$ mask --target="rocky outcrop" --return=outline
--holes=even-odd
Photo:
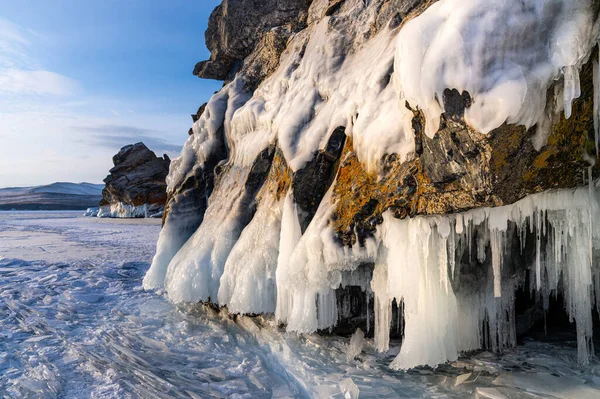
[[[113,158],[114,167],[110,170],[110,174],[104,179],[105,187],[102,192],[102,198],[100,205],[99,217],[137,217],[162,216],[166,200],[166,184],[165,180],[169,170],[170,158],[165,154],[162,159],[158,157],[141,142],[123,147]]]
[[[210,60],[199,62],[194,69],[194,75],[203,78],[221,80],[231,80],[240,69],[247,71],[247,83],[254,87],[276,68],[280,56],[286,45],[288,38],[294,33],[305,27],[306,16],[310,0],[269,0],[265,1],[225,0],[211,14],[206,35],[206,44],[211,53]]]
[[[553,0],[533,8],[521,2],[492,1],[486,8],[455,0],[337,0],[242,2],[227,0],[212,13],[206,38],[212,59],[198,64],[194,72],[198,77],[225,80],[225,86],[195,115],[190,137],[169,176],[167,213],[156,257],[143,285],[148,288],[164,287],[172,300],[217,302],[239,313],[271,313],[289,329],[302,332],[331,329],[344,332],[375,325],[376,348],[385,351],[391,327],[423,347],[415,359],[401,353],[394,367],[403,368],[447,360],[458,353],[456,337],[466,331],[444,333],[468,319],[476,337],[462,338],[460,351],[486,347],[498,352],[516,343],[515,316],[529,315],[525,325],[534,324],[542,296],[551,291],[567,301],[569,279],[584,275],[600,276],[600,269],[590,265],[590,253],[570,264],[558,255],[566,248],[580,255],[576,242],[587,233],[590,248],[596,245],[595,230],[580,220],[592,220],[598,207],[593,180],[600,178],[596,144],[600,91],[597,40],[599,0]],[[440,334],[438,343],[452,354],[431,355],[422,340],[422,325]],[[592,293],[592,277],[571,284]],[[516,291],[527,284],[537,292],[534,299]],[[590,329],[578,332],[582,349],[590,338]],[[578,309],[591,310],[589,295],[584,295]],[[570,315],[588,329],[590,317]],[[482,20],[498,22],[494,29],[482,26]],[[576,14],[583,23],[567,24]],[[582,267],[577,273],[566,271],[568,267]],[[550,276],[563,278],[560,287]],[[515,24],[498,23],[510,18]]]

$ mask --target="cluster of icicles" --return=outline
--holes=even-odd
[[[371,287],[375,297],[375,344],[380,351],[387,350],[393,298],[404,306],[404,337],[400,353],[391,366],[397,368],[407,368],[420,364],[434,365],[457,358],[458,353],[487,347],[497,352],[516,345],[514,294],[518,286],[525,283],[525,273],[529,273],[531,285],[528,290],[543,297],[544,309],[548,310],[548,296],[562,294],[571,321],[576,323],[579,361],[586,365],[592,353],[592,308],[600,303],[600,270],[597,265],[600,233],[596,220],[600,217],[597,192],[591,184],[589,189],[565,190],[532,195],[510,206],[481,209],[451,216],[423,217],[407,220],[396,220],[386,214],[382,234],[383,255],[377,260]],[[469,281],[461,281],[473,264],[491,272],[479,282],[473,281],[473,273]],[[527,265],[528,256],[520,256],[529,244],[535,248],[532,263]]]
[[[339,321],[335,290],[346,285],[361,286],[375,302],[375,346],[383,352],[388,351],[393,301],[403,306],[404,335],[400,353],[392,364],[393,368],[404,369],[420,365],[435,365],[456,359],[459,353],[487,347],[497,352],[516,345],[514,294],[517,287],[524,284],[526,273],[530,273],[530,291],[535,295],[541,295],[546,311],[550,296],[562,294],[570,320],[576,322],[579,362],[586,364],[592,354],[592,308],[600,303],[600,268],[595,264],[600,250],[600,230],[595,222],[600,216],[598,194],[592,184],[587,188],[549,192],[530,196],[510,206],[479,209],[456,215],[421,217],[400,221],[387,212],[376,238],[368,242],[363,254],[335,254],[323,255],[323,251],[337,252],[336,248],[327,248],[326,241],[310,235],[304,240],[298,236],[299,228],[296,210],[289,199],[283,215],[279,262],[277,268],[277,319],[287,323],[288,329],[309,332],[334,326]],[[348,269],[370,258],[374,266],[373,276],[359,272],[355,277]],[[534,248],[535,257],[529,265],[522,251],[529,246]],[[350,262],[335,262],[340,257],[354,260]],[[310,252],[301,245],[314,245]],[[473,267],[481,269],[474,273]]]

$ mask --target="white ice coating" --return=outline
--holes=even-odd
[[[344,247],[339,245],[335,239],[335,234],[329,225],[331,213],[334,209],[330,190],[324,197],[316,214],[303,235],[298,236],[297,211],[287,211],[294,208],[294,204],[286,205],[283,216],[282,227],[292,228],[295,233],[285,237],[283,230],[277,274],[278,295],[276,317],[280,322],[287,322],[288,329],[300,332],[311,332],[332,327],[337,324],[338,312],[335,295],[335,290],[343,281],[342,271],[353,271],[358,265],[375,260],[379,249],[375,239],[366,240],[364,247]]]
[[[168,265],[164,284],[170,299],[176,302],[189,302],[208,301],[217,302],[219,288],[226,262],[244,227],[241,223],[240,219],[248,210],[242,202],[244,193],[244,185],[239,183],[247,178],[250,168],[234,168],[230,169],[212,195],[202,223],[198,229],[175,255]]]
[[[277,301],[276,280],[275,275],[278,261],[283,201],[276,201],[271,195],[266,194],[253,219],[243,231],[239,239],[233,248],[225,264],[224,272],[221,278],[218,294],[218,303],[227,306],[230,312],[247,314],[274,313]]]
[[[248,100],[249,95],[244,91],[242,79],[236,79],[211,98],[203,114],[192,126],[193,133],[188,139],[178,157],[172,160],[167,178],[167,192],[171,192],[189,176],[193,176],[196,170],[204,167],[206,162],[221,145],[224,140],[225,131],[230,126],[233,113]],[[189,235],[184,235],[183,230],[178,224],[186,225],[186,221],[178,221],[171,223],[166,223],[160,234],[156,252],[151,267],[145,277],[143,283],[144,289],[156,289],[164,286],[168,268],[175,255],[189,239]],[[174,197],[174,202],[177,207],[178,198]],[[217,281],[221,276],[215,276]],[[223,211],[223,218],[227,212]],[[216,293],[217,288],[211,292]],[[219,221],[215,221],[215,226]]]
[[[405,341],[393,367],[403,368],[455,359],[460,352],[485,346],[498,350],[514,345],[514,284],[503,272],[511,223],[515,223],[522,247],[527,229],[537,232],[535,262],[531,266],[535,290],[545,295],[556,289],[561,275],[569,314],[577,323],[581,362],[588,360],[591,331],[591,304],[592,248],[599,248],[590,221],[597,217],[597,197],[569,191],[532,196],[510,207],[477,210],[456,216],[396,220],[387,214],[376,235],[361,246],[340,247],[329,222],[335,205],[330,191],[322,201],[317,213],[303,233],[300,227],[298,210],[290,193],[281,202],[263,195],[251,221],[243,185],[258,154],[275,141],[293,172],[301,169],[328,140],[335,128],[344,126],[360,162],[370,171],[377,171],[383,155],[396,153],[401,161],[412,158],[415,148],[410,112],[404,103],[425,113],[427,135],[434,136],[444,109],[443,92],[447,87],[470,93],[472,104],[465,112],[466,123],[485,134],[506,122],[530,127],[538,124],[537,148],[543,145],[553,113],[562,110],[570,117],[572,101],[580,95],[579,70],[589,57],[598,37],[598,24],[593,21],[590,0],[440,0],[398,29],[383,28],[376,36],[370,36],[380,2],[376,1],[347,0],[335,18],[326,17],[291,37],[278,69],[253,93],[247,93],[240,75],[211,99],[178,158],[172,161],[167,184],[171,192],[206,162],[224,142],[227,158],[200,228],[188,239],[183,239],[176,225],[167,222],[161,234],[152,266],[144,280],[144,288],[163,287],[174,302],[217,301],[236,313],[272,313],[292,331],[310,332],[335,326],[339,313],[335,292],[362,263],[376,264],[372,282],[361,281],[359,285],[374,295],[376,348],[386,351],[393,298],[403,305]],[[467,294],[454,291],[463,266],[453,255],[463,248],[481,263],[489,260],[490,272],[484,289]],[[595,127],[598,132],[599,76],[595,68]],[[554,84],[559,104],[547,100],[547,91]],[[314,8],[326,2],[314,2],[309,15],[317,15]]]
[[[423,14],[407,23],[399,33],[395,68],[398,90],[411,104],[420,106],[426,117],[426,132],[431,138],[437,132],[443,107],[443,93],[446,88],[456,88],[459,92],[466,91],[471,95],[473,105],[464,112],[467,123],[480,132],[486,133],[506,122],[530,127],[536,124],[544,126],[547,90],[554,81],[564,76],[564,108],[567,119],[571,114],[571,101],[580,96],[579,69],[589,56],[598,32],[592,17],[590,0],[442,0],[429,7]]]

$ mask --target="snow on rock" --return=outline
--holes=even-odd
[[[334,9],[324,8],[328,2],[317,1],[309,8],[308,27],[291,35],[277,69],[251,93],[240,74],[212,97],[178,158],[172,161],[167,183],[170,200],[154,260],[143,282],[146,289],[164,287],[169,298],[175,302],[211,301],[228,306],[229,311],[244,314],[271,313],[291,331],[309,333],[334,327],[340,319],[336,289],[355,284],[375,300],[375,347],[383,353],[388,350],[394,300],[404,335],[401,351],[390,366],[401,369],[454,361],[461,352],[484,348],[499,352],[516,344],[514,294],[529,272],[530,289],[546,299],[551,295],[563,294],[570,318],[577,324],[579,361],[585,365],[591,357],[593,278],[600,278],[597,266],[600,234],[593,222],[599,218],[598,194],[593,187],[533,194],[511,205],[447,215],[411,217],[386,211],[372,234],[342,245],[332,224],[337,204],[330,182],[326,194],[314,204],[317,213],[309,216],[294,200],[294,179],[326,146],[332,134],[342,127],[362,167],[377,180],[384,175],[382,159],[392,155],[400,164],[414,160],[419,149],[419,114],[424,118],[426,135],[431,138],[439,131],[445,90],[454,89],[469,100],[464,111],[464,122],[483,136],[506,123],[539,128],[534,143],[538,149],[545,143],[549,127],[560,112],[571,118],[573,101],[582,94],[579,73],[597,43],[598,31],[590,0],[440,0],[412,19],[375,28],[382,1],[347,0]],[[282,199],[262,188],[277,146],[292,176],[291,188],[281,183]],[[348,383],[344,392],[352,398],[359,390]],[[374,273],[355,274],[363,265],[370,265]],[[193,213],[192,199],[202,202]],[[546,98],[550,88],[557,98]],[[532,262],[522,254],[533,252]]]

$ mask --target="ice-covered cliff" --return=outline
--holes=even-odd
[[[166,154],[162,159],[158,157],[141,142],[125,146],[113,157],[114,166],[104,180],[105,186],[102,192],[102,198],[99,209],[95,214],[99,217],[129,218],[148,217],[162,217],[167,197],[166,188],[166,178],[169,168],[170,160]]]
[[[580,361],[585,364],[592,353],[593,309],[600,298],[600,268],[599,189],[595,183],[600,99],[598,53],[600,3],[595,0],[360,0],[268,1],[248,12],[242,0],[224,0],[211,17],[206,37],[212,60],[197,64],[194,73],[201,77],[227,80],[199,114],[180,156],[171,162],[165,221],[152,266],[143,282],[146,289],[163,287],[173,302],[209,301],[226,307],[231,313],[271,313],[291,331],[305,332],[359,325],[373,329],[378,350],[387,351],[391,330],[404,336],[401,351],[391,366],[402,369],[454,360],[459,353],[485,347],[498,352],[515,345],[523,303],[549,310],[550,303],[561,302],[577,330]]]

